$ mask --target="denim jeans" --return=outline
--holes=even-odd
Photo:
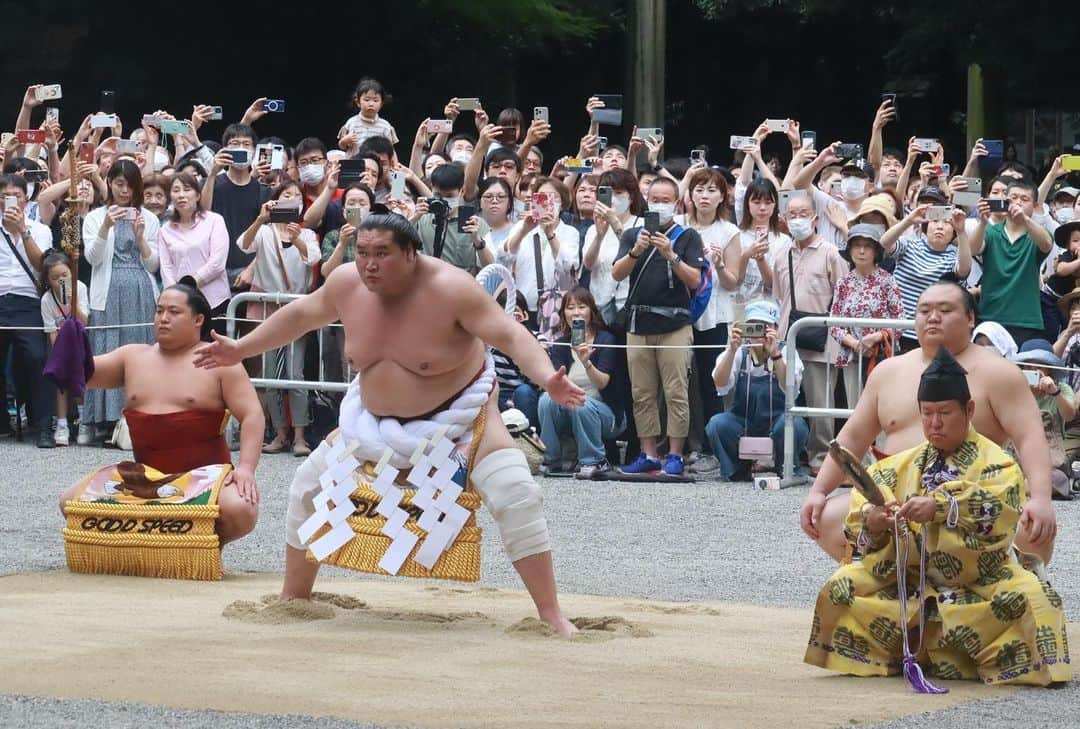
[[[744,420],[729,412],[723,412],[712,417],[706,427],[706,434],[713,448],[713,453],[720,463],[721,475],[729,479],[739,471],[750,467],[750,462],[738,459],[738,444],[745,431]],[[778,473],[783,466],[784,436],[784,419],[782,415],[775,419],[771,431],[774,463]],[[799,455],[806,447],[809,437],[809,429],[804,419],[796,417],[794,421],[795,459],[797,464]],[[802,469],[796,464],[795,473],[800,473]]]
[[[521,384],[509,393],[501,388],[498,399],[499,411],[503,412],[512,407],[522,412],[527,418],[531,426],[539,433],[540,423],[538,416],[538,403],[540,396],[539,390],[528,384]]]
[[[566,408],[554,402],[546,392],[539,399],[540,435],[546,449],[544,459],[546,463],[558,463],[561,459],[560,435],[572,432],[577,445],[579,463],[583,465],[597,465],[605,460],[604,440],[616,437],[623,429],[625,423],[618,423],[611,408],[600,400],[588,396],[584,405],[577,408]]]

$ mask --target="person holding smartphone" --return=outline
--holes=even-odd
[[[604,346],[616,344],[616,339],[605,327],[599,310],[590,292],[581,286],[563,295],[559,313],[560,327],[549,351],[553,367],[566,369],[568,379],[584,390],[586,397],[584,405],[570,408],[557,404],[545,391],[539,398],[540,435],[545,447],[544,462],[541,467],[541,473],[562,471],[561,440],[563,436],[572,436],[577,446],[578,462],[576,473],[579,478],[588,479],[611,472],[612,468],[605,455],[605,441],[614,439],[624,430],[626,424],[623,371],[619,363],[620,349]]]
[[[779,212],[779,196],[776,188],[770,180],[761,179],[750,182],[742,199],[738,234],[732,236],[724,247],[724,267],[727,273],[734,278],[733,299],[737,305],[762,297],[775,296],[772,273],[778,252],[790,246],[792,239],[781,227]]]
[[[255,264],[251,290],[257,292],[304,294],[310,290],[313,266],[319,259],[320,251],[314,231],[301,227],[299,216],[292,222],[270,222],[271,211],[281,203],[302,201],[301,186],[290,180],[281,184],[262,207],[258,216],[240,238],[239,247],[246,253],[255,253]],[[311,452],[305,440],[305,428],[311,422],[306,391],[271,389],[266,396],[266,405],[275,433],[274,439],[263,447],[263,453],[278,453],[286,449],[289,443],[288,425],[285,417],[283,396],[288,396],[293,433],[292,452],[299,457],[306,457]],[[271,376],[283,379],[302,380],[306,339],[300,338],[287,347],[274,348],[264,359],[271,369]],[[246,319],[264,320],[280,307],[275,304],[248,302]]]
[[[619,250],[619,242],[623,231],[642,226],[645,202],[638,189],[637,181],[629,171],[624,169],[614,169],[603,173],[599,178],[598,188],[608,188],[605,195],[610,194],[610,203],[604,203],[598,199],[594,202],[593,225],[586,230],[583,249],[582,266],[590,273],[589,288],[605,324],[612,324],[617,312],[625,305],[629,289],[629,281],[616,282],[612,276],[612,269]]]
[[[129,159],[118,159],[110,167],[107,177],[109,196],[105,206],[90,211],[82,222],[86,257],[92,267],[90,288],[90,341],[95,355],[102,355],[128,344],[152,344],[154,340],[153,328],[145,325],[153,322],[156,308],[157,288],[154,276],[160,267],[158,245],[160,225],[156,216],[141,205],[143,198],[143,181],[138,165]],[[122,417],[125,400],[123,388],[93,390],[87,395],[78,440],[81,445],[110,436],[114,424]],[[112,328],[92,329],[102,325]]]

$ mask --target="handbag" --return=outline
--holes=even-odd
[[[120,419],[117,421],[109,441],[113,445],[118,448],[124,450],[131,451],[133,446],[125,416],[121,415]]]
[[[825,352],[828,335],[828,328],[824,326],[803,327],[797,332],[795,344],[796,348],[820,352]],[[791,307],[788,324],[789,329],[798,320],[806,317],[821,316],[821,313],[806,312],[798,310],[796,302],[794,280],[793,249],[789,248],[788,252],[789,272],[789,284],[791,299]]]
[[[562,294],[557,288],[547,288],[544,281],[542,248],[542,244],[539,233],[534,233],[533,238],[534,265],[536,270],[537,286],[537,338],[542,341],[554,341],[555,333],[560,327],[560,317],[559,312],[561,308]]]
[[[773,443],[771,437],[746,435],[747,425],[744,425],[744,433],[738,440],[738,456],[740,460],[765,461],[771,461],[773,457]],[[749,407],[749,396],[752,367],[750,362],[751,356],[750,352],[746,351],[745,356],[747,376],[745,422],[748,423],[750,418]],[[769,380],[769,400],[770,422],[772,418],[772,374],[769,370],[768,360],[766,360],[765,365]]]

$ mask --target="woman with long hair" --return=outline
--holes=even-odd
[[[725,248],[724,257],[725,269],[734,276],[736,283],[733,298],[736,319],[741,307],[747,302],[764,297],[776,298],[772,291],[773,281],[773,271],[776,254],[792,243],[780,219],[777,188],[769,180],[759,179],[749,184],[742,202],[742,214],[740,218],[739,233],[731,238]]]
[[[578,450],[578,477],[589,478],[610,471],[611,467],[606,458],[604,441],[617,437],[626,426],[625,406],[622,400],[624,385],[619,364],[620,350],[605,345],[615,344],[615,337],[604,328],[603,320],[591,293],[583,287],[578,287],[564,295],[561,306],[559,335],[549,351],[554,368],[565,367],[569,379],[586,392],[585,404],[576,408],[567,408],[557,404],[544,392],[539,401],[540,434],[546,450],[542,471],[550,472],[562,469],[560,437],[573,434]]]

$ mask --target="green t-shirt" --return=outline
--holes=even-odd
[[[1040,330],[1044,328],[1040,298],[1040,268],[1047,255],[1039,249],[1026,231],[1014,242],[1010,242],[1003,223],[989,226],[985,229],[979,314],[981,319],[996,322],[1003,325]]]
[[[475,276],[480,270],[478,258],[478,252],[475,248],[471,234],[459,232],[456,218],[447,221],[442,254],[441,259]],[[423,252],[427,255],[433,255],[434,249],[435,232],[433,215],[429,213],[421,217],[418,221],[416,227],[423,244]],[[481,218],[479,228],[479,236],[482,240],[489,230],[488,225]]]
[[[326,234],[321,241],[321,262],[325,264],[327,262],[340,241],[341,229],[334,229]],[[349,263],[355,261],[355,240],[351,243],[346,245],[342,257],[342,263]]]

